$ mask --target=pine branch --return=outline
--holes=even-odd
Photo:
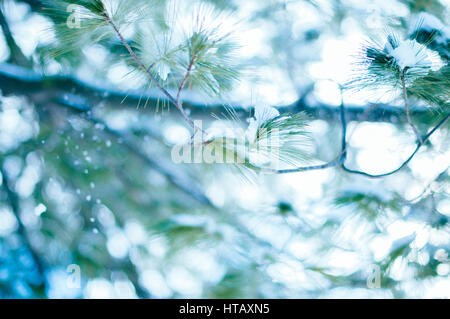
[[[178,89],[176,102],[177,104],[178,109],[183,112],[182,113],[183,115],[186,114],[183,108],[183,103],[181,99],[181,94],[186,84],[189,77],[196,58],[196,55],[194,54],[189,64],[185,75]],[[204,133],[203,129],[199,129],[193,122],[191,124],[195,131],[194,134],[198,131],[202,131]]]
[[[132,94],[116,90],[110,87],[104,87],[90,84],[76,78],[58,76],[48,77],[14,65],[3,63],[0,67],[0,87],[5,95],[10,94],[32,96],[43,104],[58,101],[65,101],[64,97],[73,96],[84,102],[92,100],[100,102],[105,100],[113,104],[120,104],[126,97],[125,104],[135,108],[140,99],[146,99],[153,100],[155,105],[160,101],[161,96],[156,94],[140,93]],[[375,109],[370,116],[366,116],[368,106],[345,106],[345,112],[347,120],[358,121],[385,122],[401,122],[404,116],[403,109],[385,104]],[[321,104],[314,106],[307,105],[300,101],[289,106],[279,107],[281,111],[292,112],[305,111],[312,119],[333,120],[337,118],[343,119],[342,105],[338,108]],[[324,169],[338,166],[343,163],[343,152],[336,159],[328,163],[303,167],[294,170],[278,171],[279,174],[303,171]],[[198,114],[221,113],[223,109],[222,105],[210,106],[187,100],[189,108]],[[418,149],[413,153],[411,158],[395,172],[378,175],[374,175],[349,169],[343,164],[343,169],[351,173],[365,175],[369,177],[383,177],[394,173],[407,165],[418,150],[427,141],[424,139],[422,144],[418,143]],[[425,108],[414,111],[427,121],[435,117],[437,111],[430,111]],[[71,108],[84,111],[91,110],[90,106],[82,103],[77,105],[74,100]],[[249,110],[235,106],[236,112],[242,118],[248,117]],[[446,123],[442,122],[429,133],[431,133]],[[74,88],[79,95],[69,94]],[[446,119],[449,116],[447,112]]]
[[[194,122],[187,114],[183,108],[182,104],[179,99],[179,96],[183,87],[179,91],[177,100],[174,99],[170,93],[159,84],[155,77],[151,73],[148,68],[144,66],[140,59],[137,56],[130,46],[126,41],[117,27],[108,15],[105,13],[106,20],[112,27],[119,38],[121,42],[138,65],[145,73],[149,78],[152,83],[158,88],[181,113],[184,118],[194,130],[198,129],[194,123]],[[187,76],[188,78],[190,71],[190,67]],[[190,66],[192,67],[193,60]]]
[[[105,122],[92,115],[87,112],[91,108],[86,108],[80,109],[78,105],[73,106],[69,103],[62,101],[61,102],[64,106],[75,112],[84,114],[88,120],[94,124],[98,124],[102,125],[107,133],[118,138],[122,139],[123,143],[129,150],[140,158],[152,168],[156,167],[158,171],[168,178],[170,182],[174,184],[177,187],[203,204],[213,209],[212,212],[218,216],[223,217],[218,208],[211,202],[199,191],[191,184],[185,184],[177,177],[172,173],[159,165],[152,159],[138,148],[122,133],[109,127]],[[241,234],[265,247],[269,247],[274,253],[285,255],[295,260],[300,261],[297,257],[275,246],[271,243],[257,236],[248,230],[248,228],[238,219],[228,215],[227,222],[232,224]]]
[[[444,118],[423,137],[420,138],[416,148],[412,154],[395,170],[382,174],[371,174],[361,171],[349,169],[345,164],[345,160],[347,155],[347,144],[346,140],[347,124],[345,112],[345,106],[341,95],[341,103],[340,108],[342,129],[341,140],[341,154],[334,160],[325,164],[309,166],[283,170],[265,170],[265,172],[279,174],[284,174],[315,170],[320,170],[340,166],[345,171],[349,173],[361,175],[372,178],[380,178],[395,174],[408,165],[408,164],[414,157],[420,149],[438,129],[444,125],[450,117],[450,113]]]

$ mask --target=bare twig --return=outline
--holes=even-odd
[[[450,113],[445,117],[422,138],[420,138],[416,148],[412,154],[395,170],[382,174],[372,174],[357,170],[349,169],[345,164],[347,152],[347,143],[346,141],[347,127],[345,106],[343,101],[342,88],[341,91],[341,98],[340,111],[342,128],[341,141],[341,154],[334,160],[325,164],[302,167],[292,169],[278,170],[270,170],[266,169],[265,171],[270,173],[281,174],[300,172],[314,170],[318,170],[340,166],[345,171],[349,173],[361,175],[372,178],[380,178],[392,175],[403,169],[414,157],[420,149],[438,129],[444,125],[450,117]]]
[[[362,171],[354,170],[348,168],[344,165],[342,165],[342,167],[346,172],[350,173],[357,174],[372,178],[379,178],[384,177],[395,174],[396,173],[404,168],[414,157],[420,149],[428,140],[434,132],[435,132],[441,127],[445,124],[450,117],[450,114],[444,118],[432,129],[424,137],[417,145],[416,149],[413,152],[407,159],[406,161],[401,164],[398,168],[389,172],[381,174],[370,174]]]

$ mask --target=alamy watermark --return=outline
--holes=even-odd
[[[70,264],[66,269],[67,274],[66,283],[67,288],[72,289],[80,289],[81,287],[81,269],[79,265],[75,264]]]
[[[69,29],[74,29],[81,28],[81,11],[83,7],[79,5],[75,4],[71,4],[67,6],[67,12],[71,14],[67,18],[66,24]]]
[[[370,269],[369,272],[366,283],[368,288],[372,289],[375,288],[381,288],[381,269],[379,265],[375,264],[373,264]]]
[[[202,120],[194,121],[197,132],[190,141],[178,144],[172,147],[171,156],[173,162],[177,164],[182,163],[197,163],[216,164],[220,163],[233,164],[244,164],[256,158],[270,162],[270,167],[278,167],[279,163],[280,144],[280,136],[278,128],[269,130],[261,127],[254,135],[249,137],[248,132],[240,128],[229,128],[222,130],[221,135],[214,137],[207,136],[202,129]]]

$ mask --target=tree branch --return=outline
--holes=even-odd
[[[196,56],[194,54],[188,66],[185,77],[183,79],[179,87],[177,95],[177,103],[181,103],[181,93],[183,90],[186,84],[191,72]]]
[[[450,113],[438,123],[434,128],[429,131],[429,133],[422,138],[420,136],[417,146],[415,150],[401,166],[394,170],[383,174],[372,174],[357,170],[349,169],[345,164],[347,152],[347,145],[346,138],[347,126],[345,106],[343,101],[342,88],[341,89],[341,99],[340,110],[342,130],[341,139],[341,154],[334,160],[325,164],[294,168],[295,169],[275,170],[266,169],[262,171],[278,174],[283,174],[300,172],[314,170],[319,170],[339,166],[345,171],[349,173],[361,175],[372,178],[380,178],[392,175],[403,169],[414,157],[420,149],[438,129],[444,125],[450,117]]]
[[[44,104],[56,101],[60,104],[70,105],[72,109],[84,112],[92,109],[89,105],[98,102],[106,101],[112,104],[122,104],[135,107],[142,98],[153,101],[155,106],[160,101],[161,95],[154,92],[150,93],[139,92],[131,93],[120,91],[110,87],[84,82],[76,78],[60,76],[45,76],[13,64],[2,63],[0,67],[0,85],[3,95],[21,95],[30,96],[36,102]],[[294,112],[305,111],[312,119],[331,120],[341,119],[343,133],[342,145],[346,144],[345,139],[347,121],[361,121],[399,123],[404,119],[404,113],[402,108],[386,105],[382,105],[374,109],[371,113],[367,114],[367,106],[343,106],[337,107],[320,104],[309,106],[303,101],[299,101],[289,106],[279,107],[280,112]],[[425,138],[423,143],[419,143],[417,149],[405,163],[395,171],[386,174],[374,175],[359,171],[350,169],[343,165],[346,155],[346,148],[342,147],[342,153],[334,160],[324,164],[308,166],[293,169],[265,172],[283,174],[303,171],[324,169],[341,165],[345,171],[370,177],[382,177],[392,174],[406,166],[412,158],[429,138]],[[218,104],[212,105],[202,104],[188,98],[186,105],[199,114],[212,113],[219,113],[223,111],[223,106]],[[435,112],[426,108],[416,109],[416,114],[422,117],[422,122],[430,121],[436,116]],[[248,110],[238,106],[235,111],[243,118],[248,116]],[[427,136],[431,134],[446,123],[444,121],[437,125]],[[71,97],[69,102],[67,96]]]

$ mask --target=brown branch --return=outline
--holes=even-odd
[[[182,82],[179,87],[177,95],[177,103],[180,103],[181,93],[186,84],[187,81],[190,75],[193,65],[195,61],[196,55],[194,54],[189,64],[187,69],[186,74]]]

